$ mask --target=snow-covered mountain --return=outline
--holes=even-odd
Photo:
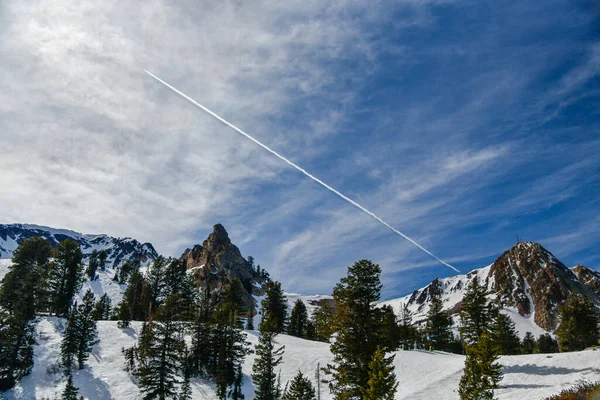
[[[565,301],[570,292],[579,293],[595,303],[600,305],[600,274],[583,266],[579,266],[569,269],[552,254],[538,243],[528,242],[520,242],[505,252],[491,265],[472,271],[467,274],[435,280],[425,287],[415,291],[411,295],[401,298],[387,301],[382,303],[391,305],[398,313],[405,304],[413,313],[415,322],[423,322],[433,295],[440,295],[448,311],[457,318],[466,289],[475,276],[486,285],[491,294],[490,298],[496,301],[503,306],[503,311],[511,317],[522,337],[528,330],[535,335],[546,332],[551,332],[556,328],[558,309]]]
[[[33,237],[41,237],[49,240],[53,247],[65,239],[71,239],[79,243],[86,259],[94,250],[99,251],[104,250],[107,254],[107,266],[115,268],[128,261],[138,260],[145,264],[150,263],[159,256],[151,243],[143,243],[131,238],[116,238],[103,234],[84,234],[73,231],[29,224],[0,224],[0,259],[10,259],[13,252],[23,240]]]

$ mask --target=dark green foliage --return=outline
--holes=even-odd
[[[539,336],[537,341],[536,352],[541,354],[550,353],[555,353],[559,352],[559,344],[550,334],[546,333]]]
[[[336,339],[331,346],[331,351],[333,355],[333,363],[328,365],[325,369],[326,374],[331,375],[329,386],[336,399],[343,399],[360,398],[362,391],[367,388],[369,379],[369,364],[380,344],[381,340],[378,329],[380,322],[380,311],[374,306],[379,300],[382,287],[380,280],[381,269],[378,265],[366,260],[362,260],[349,267],[347,276],[341,279],[334,289],[333,295],[336,305],[337,312],[334,321],[334,329],[336,333]]]
[[[111,306],[111,299],[105,292],[100,298],[96,304],[93,313],[93,317],[96,321],[101,320],[110,320],[111,316],[112,307]]]
[[[316,400],[316,393],[314,388],[312,384],[309,379],[304,376],[299,370],[297,374],[293,379],[288,385],[283,395],[282,400]]]
[[[404,350],[411,350],[415,348],[415,343],[416,339],[417,331],[413,324],[412,319],[413,318],[412,313],[408,307],[408,304],[406,304],[400,309],[399,324],[399,338],[400,348]]]
[[[384,352],[396,351],[400,345],[400,328],[394,311],[392,307],[387,304],[379,309],[380,313],[380,326],[379,330],[380,334],[381,347]]]
[[[494,344],[494,349],[497,354],[502,355],[515,355],[521,353],[521,341],[515,329],[515,325],[508,315],[499,312],[496,317],[491,328],[491,338]]]
[[[532,354],[534,351],[537,345],[535,338],[531,332],[526,332],[526,333],[522,341],[522,352],[525,354]]]
[[[310,340],[316,341],[317,339],[317,335],[315,327],[313,320],[309,319],[306,324],[304,336],[305,339]]]
[[[75,308],[67,321],[67,324],[61,344],[61,364],[69,376],[76,357],[78,346],[78,340],[77,311]]]
[[[295,303],[290,316],[289,323],[287,329],[287,333],[292,336],[299,337],[305,337],[306,333],[306,328],[308,321],[308,315],[306,307],[302,301],[299,298]]]
[[[98,252],[98,265],[101,270],[104,271],[106,267],[106,262],[108,254],[107,254],[106,250],[102,250]]]
[[[449,344],[453,341],[453,336],[451,330],[452,324],[452,320],[449,314],[443,308],[443,304],[442,299],[437,295],[432,296],[429,310],[427,314],[427,321],[425,333],[426,333],[428,341],[430,347],[436,350],[448,350]]]
[[[278,347],[275,341],[276,333],[268,330],[261,330],[258,343],[255,348],[256,357],[252,369],[252,378],[255,388],[255,400],[278,400],[281,396],[281,387],[276,374],[275,370],[281,363],[284,350],[284,346]]]
[[[394,356],[386,357],[384,352],[378,348],[369,364],[369,380],[367,384],[367,387],[362,389],[362,400],[393,400],[398,386],[394,370],[393,362]]]
[[[71,373],[70,375],[69,373],[66,386],[61,396],[61,400],[79,400],[78,391],[78,389],[74,386]]]
[[[253,330],[255,329],[254,324],[254,317],[255,311],[254,304],[254,300],[251,296],[250,299],[249,310],[248,310],[245,329],[248,330]]]
[[[117,278],[117,282],[121,284],[127,283],[131,276],[134,272],[138,272],[140,267],[140,262],[137,260],[130,262],[126,262],[122,264],[116,276]]]
[[[333,323],[334,313],[332,308],[328,304],[324,304],[315,310],[313,314],[313,318],[316,334],[316,339],[323,342],[329,342],[333,331]]]
[[[460,331],[463,341],[467,344],[472,344],[477,343],[479,337],[484,331],[489,331],[491,323],[493,322],[495,314],[493,307],[487,298],[488,292],[485,286],[480,283],[479,279],[476,275],[469,285],[463,299],[461,312],[460,314],[462,326]]]
[[[93,250],[91,254],[90,255],[88,262],[88,266],[86,270],[86,274],[91,281],[95,280],[96,278],[96,273],[99,265],[98,258],[98,254],[97,250]]]
[[[599,318],[598,311],[594,305],[579,294],[571,293],[568,297],[566,302],[560,309],[559,313],[560,324],[556,331],[561,352],[570,351],[578,351],[597,344],[598,342],[598,326]]]
[[[560,394],[548,397],[544,400],[597,400],[600,395],[600,382],[593,383],[587,382],[583,382],[575,385],[574,387],[561,391]]]
[[[237,369],[235,376],[235,380],[234,383],[233,388],[230,392],[229,396],[230,394],[231,399],[236,400],[241,400],[245,399],[245,397],[242,391],[243,377],[243,373],[241,367],[241,366]]]
[[[164,273],[164,296],[167,297],[174,294],[181,292],[186,276],[187,276],[186,267],[182,260],[174,259],[169,259],[166,267]]]
[[[161,256],[156,259],[148,270],[147,279],[151,296],[151,300],[150,300],[153,310],[157,310],[162,304],[164,300],[165,284],[164,279],[166,267],[168,260]]]
[[[87,360],[94,345],[98,343],[97,334],[96,322],[94,318],[94,296],[92,292],[88,290],[84,296],[82,304],[72,311],[68,320],[67,325],[61,346],[61,361],[66,370],[70,372],[73,362],[77,360],[78,369],[83,369],[84,365]]]
[[[142,274],[138,270],[134,270],[129,279],[128,285],[125,291],[121,302],[118,307],[118,311],[119,319],[125,322],[135,320],[145,320],[149,315],[151,304],[151,296],[148,283]]]
[[[498,357],[494,350],[492,341],[489,334],[484,331],[479,337],[477,344],[467,345],[466,350],[467,356],[465,362],[465,369],[460,381],[458,392],[461,400],[490,400],[494,399],[493,390],[498,388],[498,384],[502,379],[501,365],[497,363]]]
[[[261,325],[258,329],[262,330],[268,330],[275,333],[281,333],[285,332],[287,321],[287,300],[283,293],[280,282],[269,281],[266,287],[265,297],[261,304],[262,308]],[[264,323],[268,323],[268,325],[263,326]]]
[[[14,315],[10,315],[5,311],[0,308],[0,392],[8,390],[20,379],[24,376],[30,373],[33,367],[33,346],[35,343],[33,325],[28,322],[21,319]]]
[[[78,243],[70,239],[66,239],[58,244],[57,248],[54,251],[54,260],[50,266],[48,281],[48,289],[50,312],[54,313],[58,316],[67,316],[75,295],[79,290],[83,282],[83,275],[82,254],[81,249]]]

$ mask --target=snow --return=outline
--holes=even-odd
[[[301,300],[305,305],[307,309],[308,315],[311,316],[315,310],[319,307],[319,303],[324,300],[330,300],[334,297],[327,295],[305,295],[294,293],[290,293],[284,292],[285,297],[286,295],[288,306],[288,311],[290,314],[294,305],[297,300]]]
[[[498,399],[540,399],[557,393],[580,381],[600,381],[600,357],[596,351],[588,351],[547,355],[542,354],[501,357],[500,361],[504,368],[504,379],[496,393]],[[137,385],[123,369],[124,361],[120,348],[132,346],[136,341],[142,324],[134,321],[131,328],[119,329],[115,321],[100,321],[98,325],[100,343],[94,347],[86,369],[74,372],[74,382],[85,399],[94,400],[116,399],[131,400],[138,398],[139,392]],[[438,352],[416,351],[400,351],[395,354],[394,364],[399,387],[396,399],[420,399],[458,400],[457,388],[464,364],[464,356]],[[14,389],[7,393],[7,399],[29,399],[58,396],[62,391],[67,381],[56,367],[58,361],[64,320],[48,317],[40,319],[37,325],[38,343],[34,349],[35,364],[32,373],[21,380]],[[277,338],[278,343],[285,346],[281,375],[283,385],[300,370],[314,382],[317,365],[323,366],[332,360],[328,344],[308,341],[280,334]],[[192,379],[194,399],[215,399],[214,384],[200,379]],[[250,376],[255,355],[249,355],[243,367],[244,377],[244,393],[248,400],[255,396]],[[258,342],[257,332],[247,332],[248,341],[254,346]],[[330,400],[334,397],[328,392],[326,385],[322,385],[322,400]]]
[[[9,270],[9,268],[12,264],[11,260],[9,259],[0,259],[0,282],[8,272]]]

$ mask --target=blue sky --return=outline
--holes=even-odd
[[[7,0],[0,5],[0,204],[0,223],[27,222],[151,241],[160,253],[175,255],[206,237],[215,223],[222,223],[245,255],[251,255],[290,291],[327,294],[353,261],[367,257],[383,266],[384,298],[404,295],[436,278],[455,274],[350,205],[169,92],[142,72],[149,69],[371,210],[462,271],[485,266],[520,239],[539,241],[569,266],[581,264],[600,269],[600,113],[600,5],[592,1],[481,2],[465,0],[334,1],[174,2],[158,0],[75,5],[70,2]]]

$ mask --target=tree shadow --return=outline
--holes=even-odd
[[[106,383],[92,374],[88,368],[78,371],[73,374],[74,379],[74,383],[78,388],[79,394],[85,397],[85,398],[103,400],[112,400],[113,398]]]
[[[517,384],[503,385],[501,384],[499,389],[528,389],[541,388],[550,387],[551,385],[531,384]]]
[[[566,375],[580,372],[589,371],[594,371],[597,369],[590,367],[578,369],[574,368],[557,367],[549,366],[543,366],[532,364],[525,364],[523,365],[517,365],[504,367],[503,370],[504,374],[519,373],[523,373],[535,375]]]

